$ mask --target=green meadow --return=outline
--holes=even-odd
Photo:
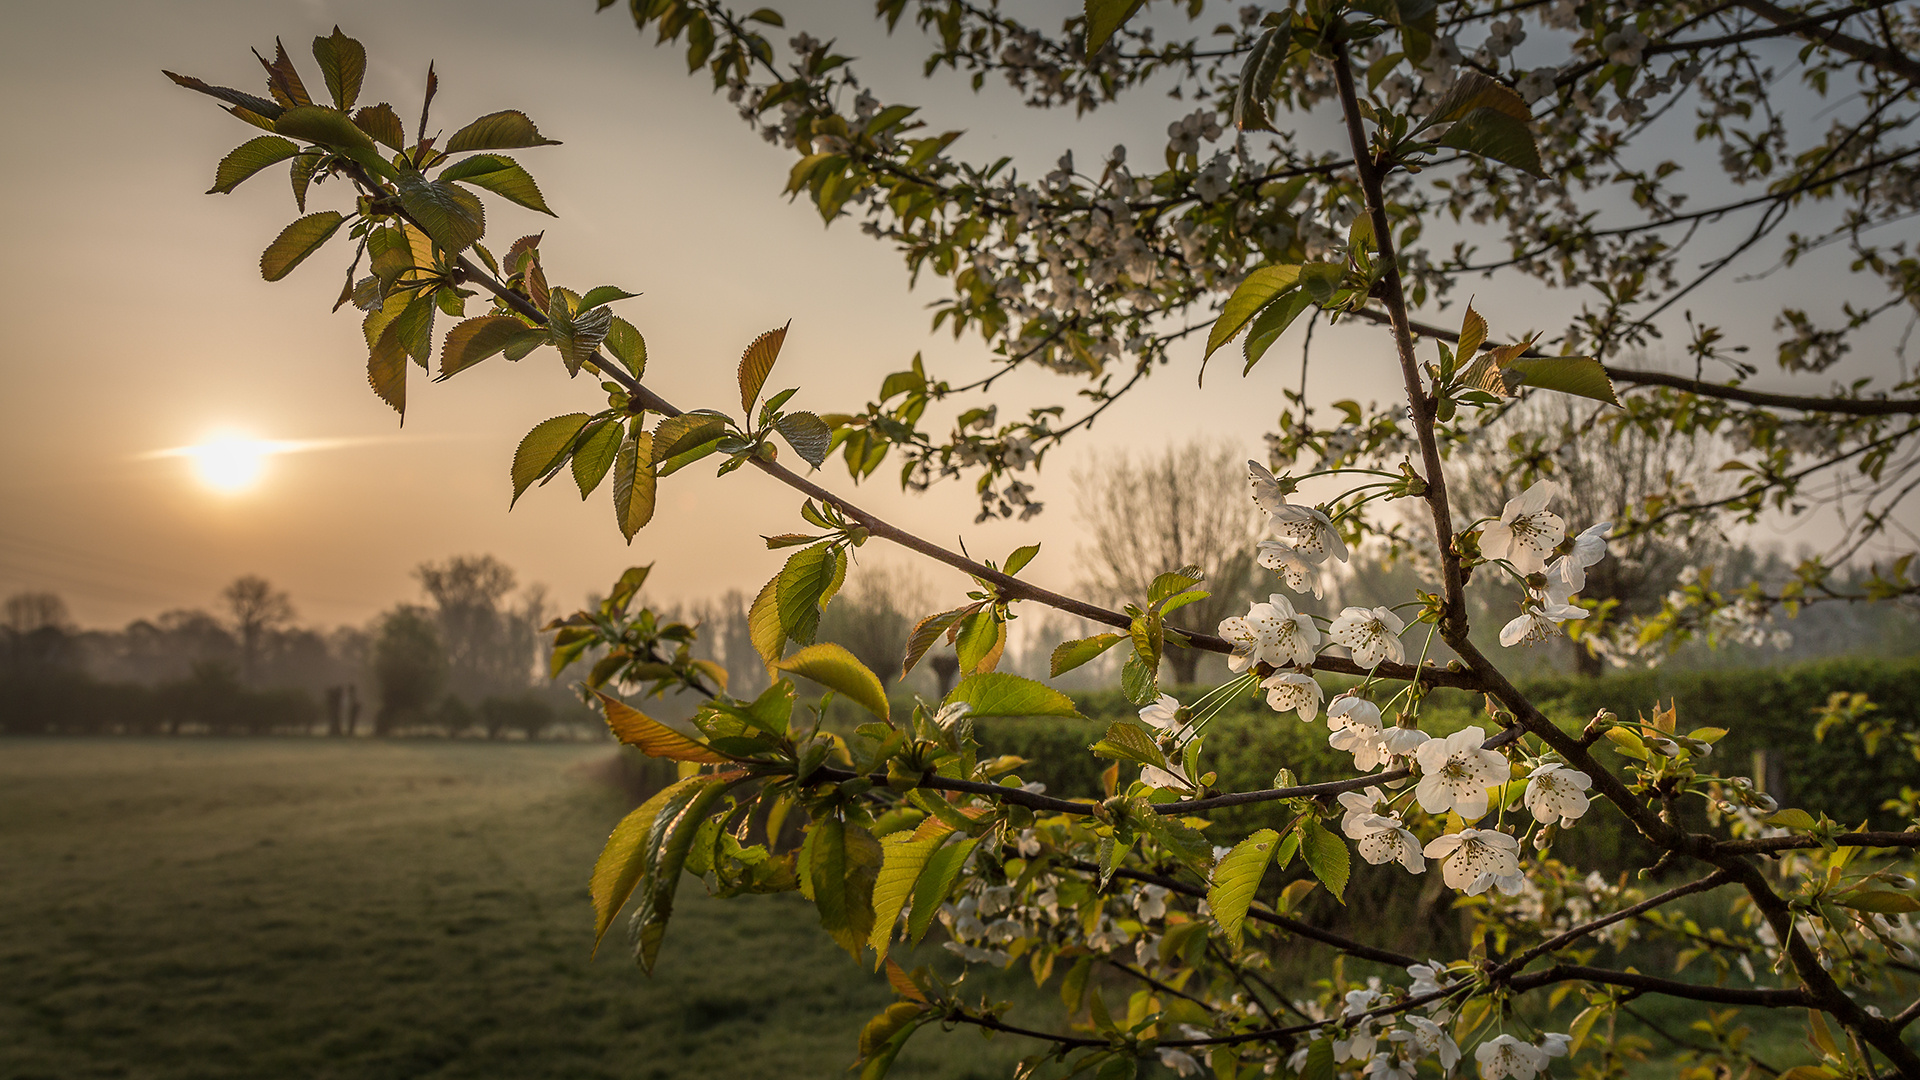
[[[0,741],[0,1079],[113,1077],[492,1078],[832,1077],[846,1075],[860,1026],[892,996],[819,932],[809,904],[793,895],[714,902],[689,878],[655,973],[648,979],[628,959],[620,926],[594,960],[585,880],[600,843],[629,802],[609,779],[614,751],[606,745],[248,739],[16,740]],[[909,1045],[895,1076],[1000,1077],[1028,1045],[927,1031]]]

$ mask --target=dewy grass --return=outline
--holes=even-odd
[[[719,905],[687,881],[655,975],[647,979],[626,958],[623,921],[593,962],[586,871],[626,804],[593,775],[610,746],[294,740],[125,740],[8,740],[0,760],[0,1077],[301,1078],[826,1077],[845,1074],[861,1026],[892,994],[820,933],[811,907],[792,894]],[[1030,1046],[961,1032],[925,1035],[908,1046],[898,1076],[1001,1077]]]

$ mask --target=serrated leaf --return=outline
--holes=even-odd
[[[520,165],[507,157],[491,154],[479,154],[458,162],[441,173],[437,179],[447,182],[462,182],[487,189],[525,207],[553,216],[531,175]]]
[[[571,461],[572,473],[584,501],[604,479],[616,460],[623,441],[624,430],[619,420],[599,422],[597,427],[582,440]]]
[[[432,295],[424,291],[415,293],[392,325],[391,332],[401,347],[424,369],[427,365],[431,355],[433,325],[437,307]]]
[[[751,343],[743,353],[737,372],[743,411],[750,420],[754,403],[777,359],[791,322],[785,326],[763,333]]]
[[[802,645],[811,644],[819,625],[821,605],[829,594],[836,572],[836,560],[830,547],[824,544],[798,550],[790,556],[777,579],[776,598],[782,631],[789,638]]]
[[[1619,406],[1620,402],[1603,365],[1596,359],[1589,357],[1561,357],[1557,358],[1517,358],[1506,363],[1501,369],[1511,391],[1523,386],[1570,394]]]
[[[725,434],[727,424],[724,418],[709,413],[691,412],[663,419],[656,427],[654,434],[654,467],[658,475],[665,476],[705,454],[700,451],[712,446]]]
[[[655,507],[657,481],[649,462],[652,456],[653,436],[645,431],[634,431],[623,444],[615,462],[613,494],[617,523],[625,539],[630,543],[634,535],[651,520]]]
[[[1243,840],[1217,862],[1210,876],[1207,898],[1212,918],[1233,949],[1239,949],[1248,911],[1278,842],[1278,833],[1272,829],[1260,829]]]
[[[1190,565],[1176,570],[1159,574],[1149,586],[1148,597],[1149,605],[1157,605],[1169,598],[1186,591],[1201,583],[1205,578],[1205,574],[1199,567]]]
[[[1434,107],[1420,128],[1458,120],[1481,108],[1487,108],[1516,120],[1525,121],[1531,117],[1523,97],[1511,88],[1485,74],[1469,70],[1461,73]]]
[[[1050,676],[1055,678],[1088,662],[1103,654],[1128,636],[1116,633],[1103,633],[1089,638],[1067,641],[1056,647],[1052,654]]]
[[[1086,0],[1084,12],[1086,20],[1085,56],[1091,57],[1100,52],[1111,38],[1144,4],[1144,0]]]
[[[1122,690],[1128,700],[1136,705],[1144,706],[1155,700],[1158,695],[1157,669],[1148,667],[1135,650],[1128,654],[1122,668]]]
[[[1124,760],[1165,770],[1169,767],[1165,756],[1149,734],[1136,724],[1118,720],[1110,725],[1104,738],[1092,744],[1089,748],[1096,756]]]
[[[516,451],[511,469],[514,503],[535,482],[548,475],[558,466],[577,435],[591,417],[582,411],[551,418],[538,424],[523,438]]]
[[[1321,825],[1318,820],[1311,818],[1301,823],[1298,832],[1301,839],[1300,852],[1309,869],[1335,898],[1344,904],[1343,894],[1350,875],[1350,853],[1344,840]]]
[[[1004,647],[1005,624],[991,608],[983,606],[961,620],[954,634],[959,671],[966,675],[994,670]]]
[[[902,669],[902,679],[909,675],[928,649],[956,622],[979,609],[983,605],[976,603],[927,616],[914,626],[907,644]]]
[[[469,151],[519,148],[546,145],[559,145],[558,141],[544,138],[527,115],[516,110],[507,110],[482,116],[459,130],[449,139],[444,148],[445,152],[451,154]]]
[[[640,906],[633,918],[634,955],[644,971],[650,973],[657,957],[688,850],[709,810],[724,794],[728,780],[711,776],[691,779],[690,785],[667,800],[654,820],[642,847],[649,853],[645,869]]]
[[[820,417],[810,411],[797,411],[784,414],[775,421],[775,427],[799,456],[815,468],[822,465],[831,446],[832,430]]]
[[[1300,280],[1300,266],[1282,264],[1258,267],[1249,273],[1239,284],[1224,305],[1221,314],[1210,331],[1203,361],[1238,334],[1259,311]]]
[[[884,721],[890,721],[890,709],[883,684],[876,675],[840,644],[825,642],[806,647],[774,665],[778,669],[800,675],[829,688],[864,708]]]
[[[593,358],[611,327],[613,315],[604,307],[583,311],[574,311],[567,301],[578,300],[564,289],[554,289],[550,296],[548,329],[570,375],[575,374]]]
[[[1243,355],[1246,360],[1243,375],[1262,359],[1265,353],[1303,312],[1313,304],[1312,297],[1303,289],[1285,290],[1271,303],[1261,310],[1249,329],[1243,343]]]
[[[163,70],[163,74],[177,85],[202,93],[271,121],[283,114],[285,109],[275,101],[230,88],[211,85],[199,79]]]
[[[781,576],[777,574],[764,585],[750,607],[748,615],[749,635],[757,652],[769,665],[780,657],[786,638],[779,614],[777,599],[777,587]]]
[[[1456,363],[1467,364],[1475,357],[1480,346],[1486,339],[1489,327],[1485,319],[1469,303],[1462,321],[1462,326],[1456,349]]]
[[[872,894],[882,856],[880,845],[866,829],[830,817],[816,823],[810,835],[812,848],[809,868],[815,904],[824,928],[850,954],[857,958],[871,933],[874,916]]]
[[[416,175],[401,176],[399,185],[402,208],[440,249],[457,255],[482,237],[485,230],[484,207],[472,193],[443,181],[428,181]]]
[[[355,124],[346,113],[327,107],[309,105],[286,109],[273,123],[273,130],[282,135],[320,145],[349,158],[379,174],[390,177],[398,175],[393,167],[379,152],[370,137]]]
[[[1234,95],[1233,121],[1237,129],[1243,131],[1272,131],[1271,118],[1266,103],[1272,97],[1276,81],[1292,48],[1290,11],[1283,25],[1267,29],[1255,42],[1242,69],[1240,82]]]
[[[290,140],[272,135],[263,135],[252,139],[231,151],[218,165],[214,184],[207,193],[227,194],[260,170],[298,155],[301,148]]]
[[[915,885],[912,908],[909,914],[907,940],[909,944],[918,944],[931,926],[940,907],[944,902],[967,858],[979,842],[977,838],[964,838],[935,850]]]
[[[444,379],[503,351],[516,336],[530,328],[518,318],[505,315],[489,315],[466,320],[456,325],[448,332],[442,347],[439,378]]]
[[[731,759],[691,738],[656,721],[611,695],[601,692],[597,695],[602,703],[604,717],[609,728],[621,743],[633,746],[650,757],[679,761],[706,763],[722,763]]]
[[[965,702],[970,706],[970,715],[976,718],[1003,717],[1052,716],[1081,718],[1071,698],[1061,692],[1036,681],[1007,673],[989,672],[968,676],[960,681],[944,700],[943,705]]]
[[[371,138],[397,151],[404,149],[406,136],[403,123],[398,115],[388,103],[383,102],[359,110],[352,115],[353,124]]]
[[[874,918],[868,943],[876,952],[875,969],[885,963],[902,910],[906,908],[930,859],[953,832],[950,826],[936,818],[930,820],[934,825],[923,836],[920,830],[898,832],[882,838],[882,863],[873,888],[872,899]]]
[[[1437,140],[1439,144],[1489,158],[1520,169],[1537,177],[1546,178],[1534,135],[1528,122],[1496,109],[1482,107],[1469,112]]]
[[[404,417],[406,401],[407,353],[392,330],[392,320],[388,319],[369,350],[368,381],[375,393]],[[389,299],[390,305],[397,308],[401,306],[397,296]],[[369,316],[370,321],[382,313],[376,312]]]
[[[345,221],[344,217],[336,211],[323,211],[300,218],[287,226],[261,255],[260,266],[264,280],[279,281],[328,241]]]
[[[644,375],[647,357],[644,338],[630,322],[615,315],[603,345],[637,379]]]
[[[1329,1036],[1317,1039],[1310,1044],[1306,1060],[1299,1073],[1297,1080],[1332,1080],[1335,1074],[1335,1069],[1333,1039]]]
[[[344,35],[336,25],[329,37],[314,37],[312,50],[334,104],[344,112],[352,109],[361,88],[366,68],[366,51],[359,41]]]
[[[645,870],[646,856],[643,846],[655,819],[668,800],[697,780],[690,778],[664,788],[627,815],[616,825],[595,864],[589,883],[590,898],[596,913],[594,948],[596,952],[602,938],[621,908],[625,905]]]

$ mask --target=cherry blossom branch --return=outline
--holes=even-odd
[[[1617,986],[1673,997],[1722,1004],[1768,1007],[1817,1007],[1821,1004],[1804,988],[1743,988],[1712,986],[1689,983],[1632,972],[1576,965],[1556,965],[1541,971],[1517,977],[1507,984],[1515,992],[1525,992],[1547,985],[1570,981],[1580,981]]]
[[[1717,870],[1699,880],[1680,886],[1631,906],[1572,928],[1561,934],[1521,953],[1491,972],[1492,980],[1499,981],[1518,972],[1534,959],[1565,947],[1583,937],[1615,923],[1634,917],[1685,896],[1714,889],[1731,882],[1731,877],[1723,871]]]
[[[1851,832],[1837,834],[1824,838],[1809,836],[1785,836],[1722,841],[1714,846],[1714,852],[1725,855],[1770,853],[1787,850],[1823,847],[1828,843],[1846,846],[1873,848],[1909,848],[1920,847],[1920,832]]]

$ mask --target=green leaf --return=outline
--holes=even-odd
[[[774,665],[777,669],[792,672],[824,685],[864,708],[884,721],[890,721],[890,710],[884,687],[878,677],[842,645],[826,642],[806,647]]]
[[[1333,1040],[1331,1036],[1326,1036],[1312,1042],[1308,1049],[1308,1055],[1298,1075],[1298,1080],[1333,1080],[1335,1070]]]
[[[1336,899],[1344,903],[1343,894],[1350,875],[1350,853],[1344,840],[1327,829],[1316,819],[1309,818],[1301,823],[1298,832],[1301,840],[1300,851],[1310,870]]]
[[[1149,667],[1136,651],[1128,654],[1122,668],[1122,690],[1128,700],[1137,705],[1144,706],[1155,700],[1158,694],[1157,669]]]
[[[379,152],[370,137],[356,125],[346,113],[328,107],[308,105],[286,109],[274,122],[273,130],[282,135],[321,145],[351,159],[378,174],[392,178],[399,174]]]
[[[1260,829],[1239,843],[1215,865],[1210,878],[1207,898],[1212,917],[1233,949],[1239,949],[1247,914],[1278,841],[1278,833],[1272,829]]]
[[[549,474],[561,464],[575,437],[590,419],[590,414],[582,412],[562,415],[542,422],[529,431],[517,448],[511,468],[514,503],[536,481]]]
[[[1051,716],[1081,718],[1071,698],[1061,692],[1036,681],[1008,673],[991,672],[971,675],[961,680],[945,699],[943,705],[964,702],[970,706],[970,715],[976,718]]]
[[[781,415],[775,422],[775,427],[799,456],[815,468],[822,465],[831,446],[832,430],[820,417],[810,411],[797,411]]]
[[[1810,830],[1817,827],[1817,821],[1805,811],[1797,808],[1790,808],[1776,812],[1765,819],[1767,824],[1785,828],[1801,830]]]
[[[1222,312],[1210,331],[1203,361],[1238,334],[1259,311],[1300,280],[1300,266],[1283,264],[1258,267],[1250,272],[1235,289],[1223,307]]]
[[[362,84],[366,68],[366,51],[359,41],[344,35],[336,25],[330,37],[314,37],[312,48],[333,101],[340,110],[349,111],[353,108]]]
[[[1150,735],[1138,725],[1123,720],[1111,724],[1104,738],[1092,744],[1089,749],[1097,756],[1129,761],[1162,769],[1168,769],[1168,761]]]
[[[975,838],[964,838],[934,851],[916,883],[911,910],[909,914],[907,939],[910,944],[918,944],[931,926],[939,909],[949,894],[963,866],[979,841]]]
[[[956,622],[978,610],[982,605],[977,603],[926,616],[915,626],[909,637],[902,666],[902,679],[909,674],[926,652],[943,633]]]
[[[786,639],[785,631],[780,618],[777,597],[777,589],[782,574],[776,574],[763,587],[749,608],[748,619],[749,634],[757,653],[769,664],[780,658]]]
[[[645,868],[646,854],[642,847],[658,814],[668,801],[698,779],[688,778],[661,790],[623,818],[615,827],[595,865],[589,882],[590,896],[596,913],[595,950],[615,917],[630,897]]]
[[[1191,589],[1203,581],[1205,577],[1204,572],[1197,566],[1189,565],[1176,570],[1159,574],[1150,585],[1148,593],[1149,606],[1158,606],[1168,599]]]
[[[1035,558],[1040,550],[1041,545],[1036,543],[1022,546],[1009,554],[1003,567],[1003,572],[1010,576],[1015,575]]]
[[[616,458],[613,498],[618,526],[629,544],[634,535],[651,520],[654,512],[657,480],[648,462],[652,455],[653,435],[639,429],[635,429],[623,444]]]
[[[637,379],[644,375],[647,356],[644,338],[632,324],[615,315],[603,345]]]
[[[266,281],[277,281],[282,279],[303,261],[325,244],[344,222],[345,218],[337,211],[323,211],[300,218],[287,226],[262,254],[260,262],[261,271]]]
[[[406,135],[403,124],[398,115],[389,104],[383,102],[358,110],[352,117],[353,123],[370,137],[397,151],[404,149]]]
[[[1458,120],[1479,109],[1485,108],[1523,122],[1530,120],[1530,112],[1524,100],[1517,92],[1485,74],[1466,70],[1458,76],[1416,131],[1438,124]]]
[[[970,675],[985,670],[990,672],[997,663],[1004,645],[1004,625],[991,607],[983,606],[961,621],[955,636],[956,652],[960,672]]]
[[[819,626],[821,604],[829,593],[837,568],[835,554],[830,545],[823,544],[797,550],[786,562],[777,580],[776,597],[781,627],[787,637],[802,645],[811,644]]]
[[[404,417],[408,354],[392,327],[408,299],[397,293],[388,298],[387,305],[395,310],[390,317],[385,310],[369,314],[368,323],[381,320],[382,326],[370,348],[368,367],[368,381],[375,393]]]
[[[746,348],[738,367],[738,379],[743,410],[750,421],[753,405],[780,353],[789,325],[763,333]]]
[[[412,298],[393,323],[391,331],[407,353],[425,370],[431,356],[433,323],[437,308],[434,298],[429,292],[421,291],[413,294]]]
[[[1115,633],[1103,633],[1092,637],[1063,642],[1052,653],[1050,676],[1057,677],[1086,663],[1103,654],[1119,642],[1127,639],[1127,635]]]
[[[661,420],[654,432],[654,463],[656,474],[664,476],[707,454],[727,430],[726,419],[708,412],[690,412]]]
[[[582,440],[571,461],[572,472],[584,500],[597,488],[613,465],[623,442],[623,427],[618,420],[597,422],[592,431]]]
[[[1142,830],[1198,874],[1206,875],[1210,868],[1213,845],[1201,832],[1177,818],[1148,811],[1140,819]]]
[[[1496,109],[1483,107],[1475,109],[1459,120],[1438,140],[1439,144],[1489,158],[1520,169],[1537,177],[1546,177],[1534,136],[1528,122]]]
[[[502,351],[515,336],[530,328],[517,317],[502,315],[489,315],[466,320],[456,325],[448,332],[442,347],[439,379],[445,379]]]
[[[1290,11],[1280,26],[1268,29],[1256,40],[1242,69],[1241,79],[1234,98],[1233,121],[1239,131],[1272,131],[1271,118],[1266,104],[1273,94],[1276,81],[1292,48]]]
[[[1100,52],[1116,32],[1137,12],[1144,6],[1144,0],[1086,0],[1085,6],[1086,28],[1085,56],[1091,57]]]
[[[721,763],[731,760],[713,749],[655,720],[613,696],[600,691],[598,695],[608,727],[621,744],[634,746],[647,756],[669,760],[703,763]]]
[[[477,197],[463,189],[442,181],[428,181],[416,175],[405,175],[399,181],[401,205],[414,222],[445,252],[457,255],[482,237],[485,229],[484,210]]]
[[[482,116],[456,132],[444,146],[445,152],[450,154],[479,150],[510,149],[546,145],[558,145],[559,141],[542,138],[533,122],[523,112],[508,110]]]
[[[1890,915],[1920,911],[1920,901],[1905,893],[1881,890],[1855,892],[1835,899],[1842,905],[1860,911]]]
[[[1517,358],[1502,365],[1501,372],[1511,390],[1524,386],[1566,393],[1616,405],[1620,404],[1610,379],[1601,363],[1592,357],[1560,357],[1556,358]]]
[[[883,859],[874,885],[872,897],[874,920],[868,943],[876,951],[875,970],[885,962],[902,909],[906,908],[930,859],[953,832],[939,819],[931,819],[934,825],[923,830],[901,831],[882,838]]]
[[[1265,353],[1313,302],[1311,295],[1303,289],[1286,290],[1262,310],[1251,326],[1243,344],[1243,354],[1246,360],[1243,375],[1262,359]]]
[[[252,139],[231,151],[217,167],[214,185],[207,193],[229,194],[241,183],[262,169],[300,154],[300,147],[290,140],[272,135],[263,135]]]
[[[551,291],[548,315],[548,331],[562,358],[570,375],[575,374],[591,360],[610,330],[613,316],[607,308],[600,307],[589,310],[576,310],[577,297],[564,289],[556,288]]]
[[[812,849],[809,868],[815,903],[824,928],[851,955],[857,959],[872,931],[874,917],[872,893],[883,854],[880,845],[865,828],[830,817],[815,824],[810,835]]]
[[[664,803],[642,844],[648,854],[640,905],[632,920],[635,956],[645,972],[652,972],[690,845],[711,808],[724,794],[729,780],[715,776],[696,777]]]
[[[510,158],[491,154],[479,154],[463,160],[443,171],[438,179],[444,182],[463,182],[487,189],[525,207],[553,216],[531,175]]]
[[[284,108],[274,101],[229,88],[210,85],[199,79],[163,70],[163,74],[177,85],[202,93],[271,121],[283,114]]]

